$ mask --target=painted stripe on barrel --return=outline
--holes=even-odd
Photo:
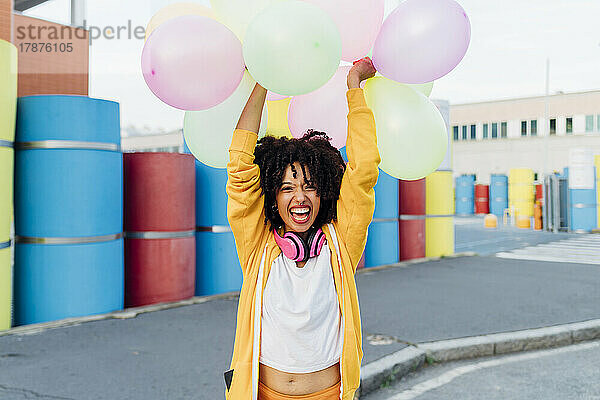
[[[232,232],[231,227],[229,226],[216,225],[214,226],[202,226],[196,227],[196,232],[203,232],[222,233],[227,233]]]
[[[89,150],[98,150],[120,152],[121,150],[120,146],[114,143],[98,142],[75,141],[71,140],[45,140],[41,141],[18,142],[14,144],[17,150],[46,149],[66,149]]]
[[[171,239],[193,237],[195,234],[196,230],[189,230],[185,231],[149,231],[135,232],[129,231],[124,233],[125,239]]]
[[[0,243],[0,250],[3,249],[8,248],[10,247],[12,243],[11,241],[6,241],[8,242],[4,242]]]
[[[584,208],[596,208],[596,204],[591,204],[577,203],[572,205],[573,208],[581,209]]]
[[[420,220],[424,220],[428,217],[425,215],[401,215],[400,214],[399,219],[403,221]]]
[[[399,219],[395,218],[376,218],[372,219],[372,222],[376,223],[387,222],[395,222]]]
[[[37,237],[15,236],[15,242],[22,244],[35,244],[58,245],[86,244],[91,243],[98,243],[111,241],[123,238],[123,233],[118,233],[116,234],[104,235],[100,236],[78,237]]]
[[[5,147],[12,148],[14,147],[14,143],[10,141],[4,140],[0,140],[0,147]]]

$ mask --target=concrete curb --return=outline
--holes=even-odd
[[[26,325],[13,328],[4,331],[0,331],[0,337],[10,335],[22,335],[37,334],[49,329],[61,328],[71,326],[76,326],[84,323],[110,319],[129,319],[141,314],[208,302],[214,300],[235,298],[239,297],[239,292],[231,292],[223,294],[208,296],[195,297],[181,301],[156,304],[134,308],[128,308],[107,313],[81,317],[76,317],[43,323]],[[477,253],[470,252],[466,252],[442,257],[437,257],[421,258],[403,262],[358,270],[357,274],[368,272],[374,272],[387,269],[407,267],[416,264],[448,258],[457,258],[462,257],[475,256]]]
[[[212,296],[196,297],[181,301],[166,303],[162,303],[134,308],[129,308],[108,313],[79,317],[70,318],[43,323],[26,325],[17,327],[4,331],[0,331],[0,337],[11,335],[28,335],[41,333],[46,330],[71,326],[76,326],[84,323],[110,319],[129,319],[134,318],[141,314],[170,309],[197,304],[201,304],[209,301],[223,299],[233,299],[239,297],[239,292],[231,292]]]
[[[437,341],[416,344],[384,357],[361,367],[361,377],[360,396],[365,395],[379,389],[381,385],[400,379],[409,373],[420,368],[427,362],[445,362],[480,357],[565,346],[582,342],[600,339],[600,318],[581,322],[540,328]]]

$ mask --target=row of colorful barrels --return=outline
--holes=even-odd
[[[1,300],[0,309],[2,319],[0,329],[70,317],[108,312],[132,306],[183,299],[194,295],[196,260],[195,182],[194,159],[192,155],[153,153],[122,154],[120,150],[119,103],[79,96],[23,96],[18,99],[14,165],[15,233],[14,258],[14,276],[11,276],[10,241],[3,240],[0,269]],[[9,196],[2,203],[2,235],[7,235],[6,221],[12,213]],[[8,161],[2,171],[12,169],[13,163]]]
[[[395,179],[381,170],[375,190],[376,204],[373,221],[370,226],[364,256],[364,267],[370,267],[394,263],[401,261],[426,257],[436,257],[454,254],[454,236],[452,186],[452,171],[437,171],[422,180],[406,181]]]
[[[467,215],[492,213],[500,217],[503,215],[504,211],[509,205],[509,190],[508,177],[505,175],[494,174],[491,176],[490,185],[475,184],[475,175],[468,174],[456,177],[455,182],[455,200],[456,204],[455,209],[457,215]]]
[[[0,331],[10,328],[11,323],[12,303],[11,228],[13,216],[13,179],[14,151],[13,146],[15,131],[17,92],[17,47],[6,41],[0,39]]]

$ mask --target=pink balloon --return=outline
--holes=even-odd
[[[351,62],[359,59],[365,57],[372,47],[375,40],[382,25],[384,13],[384,0],[303,0],[317,5],[329,14],[336,24],[340,32],[342,40],[342,60]]]
[[[471,30],[469,19],[464,10],[458,3],[452,0],[407,0],[402,3],[386,19],[376,40],[373,50],[373,61],[376,68],[384,77],[403,83],[409,83],[414,84],[431,82],[447,74],[455,68],[465,55],[470,42]]]
[[[310,129],[325,132],[332,139],[331,144],[339,149],[345,146],[347,134],[347,119],[348,109],[346,96],[347,88],[347,76],[351,66],[347,66],[339,68],[330,81],[320,88],[308,94],[292,97],[288,113],[288,123],[293,137],[300,138]]]
[[[266,100],[271,101],[275,101],[282,100],[289,97],[290,96],[282,95],[279,94],[269,91],[268,90]]]
[[[194,111],[204,110],[216,106],[228,98],[238,86],[244,74],[245,69],[240,41],[229,29],[222,24],[208,17],[193,15],[187,15],[168,20],[154,30],[146,42],[142,53],[141,64],[145,81],[154,94],[164,102],[179,109]]]

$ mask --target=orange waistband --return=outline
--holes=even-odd
[[[258,394],[258,400],[336,400],[340,398],[341,381],[330,387],[314,393],[303,395],[288,395],[280,393],[269,388],[259,381]]]

